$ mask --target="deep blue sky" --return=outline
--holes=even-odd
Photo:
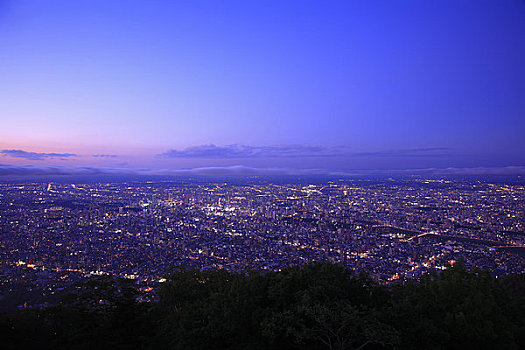
[[[313,168],[330,170],[525,166],[525,0],[420,1],[52,1],[0,0],[0,141],[0,164],[23,164],[177,169],[182,168],[240,165],[261,168]]]

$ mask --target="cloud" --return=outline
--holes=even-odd
[[[183,169],[136,169],[118,168],[96,167],[75,167],[53,166],[38,166],[28,165],[24,166],[4,165],[0,165],[0,176],[11,176],[72,175],[156,175],[174,176],[195,175],[320,175],[337,174],[321,169],[299,169],[277,168],[255,168],[238,165],[239,166],[219,167],[206,167]]]
[[[46,159],[59,158],[63,160],[70,157],[77,157],[77,154],[67,153],[45,153],[29,152],[22,150],[11,149],[13,150],[1,150],[0,153],[6,156],[17,158],[21,158],[29,160],[42,160]]]
[[[509,166],[505,167],[484,167],[462,168],[455,168],[451,167],[447,168],[438,168],[416,169],[411,169],[399,171],[405,173],[427,175],[444,175],[442,176],[451,175],[503,175],[512,176],[525,175],[525,166]]]
[[[105,154],[94,154],[96,155],[92,155],[92,157],[99,158],[117,158],[118,156],[119,155]]]
[[[232,144],[234,145],[218,146],[211,144],[190,147],[180,150],[172,149],[159,155],[160,157],[175,158],[217,158],[221,159],[232,158],[277,158],[300,157],[333,156],[342,153],[335,148],[331,148],[312,146],[295,145],[275,146],[253,146]]]
[[[0,176],[6,176],[10,175],[15,176],[22,176],[26,175],[28,176],[51,175],[87,175],[110,174],[131,174],[135,172],[124,169],[99,168],[97,167],[72,167],[50,166],[37,166],[27,165],[23,166],[5,165],[0,165]]]
[[[95,167],[38,166],[28,165],[24,166],[0,165],[0,176],[44,176],[67,175],[152,175],[175,176],[208,175],[258,175],[262,176],[295,175],[312,175],[345,176],[375,175],[382,176],[398,175],[402,176],[413,175],[445,176],[450,175],[492,175],[525,176],[525,166],[494,167],[460,168],[445,168],[439,169],[435,168],[421,169],[391,170],[372,170],[366,171],[362,170],[336,171],[321,169],[263,168],[246,167],[241,165],[225,167],[205,167],[185,169],[138,169]]]
[[[330,174],[326,170],[320,169],[300,169],[278,168],[256,168],[237,165],[238,166],[220,167],[206,167],[175,170],[165,170],[161,171],[163,175],[304,175],[308,174],[312,175],[317,174]]]
[[[439,147],[430,147],[428,148],[416,148],[408,149],[394,150],[374,152],[366,152],[354,153],[353,156],[362,157],[433,157],[450,156],[451,148]]]
[[[164,158],[195,158],[218,159],[253,158],[319,158],[342,157],[404,157],[443,156],[448,155],[449,148],[420,148],[374,152],[352,152],[350,148],[345,146],[335,147],[330,147],[299,145],[259,146],[240,145],[236,144],[221,146],[217,146],[213,144],[189,147],[181,150],[172,149],[157,156]]]

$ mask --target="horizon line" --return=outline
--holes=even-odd
[[[304,176],[312,175],[335,176],[342,176],[393,175],[492,175],[525,176],[525,165],[515,165],[500,167],[471,167],[421,168],[391,169],[346,169],[348,170],[313,168],[287,168],[273,167],[269,168],[259,167],[250,167],[242,165],[170,169],[140,168],[119,168],[88,166],[33,165],[18,165],[0,164],[0,176],[58,176],[99,175],[173,176],[206,175],[219,176],[229,175],[244,176],[248,175],[257,176],[299,175]]]

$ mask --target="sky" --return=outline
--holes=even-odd
[[[193,169],[220,169],[260,171],[335,172],[417,169],[525,169],[525,0],[420,1],[269,1],[214,1],[0,0],[0,169],[73,168],[121,169],[166,172]]]

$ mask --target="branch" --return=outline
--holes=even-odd
[[[356,349],[356,350],[360,350],[364,348],[367,345],[371,343],[375,343],[383,345],[383,343],[376,340],[371,339],[367,341]]]

